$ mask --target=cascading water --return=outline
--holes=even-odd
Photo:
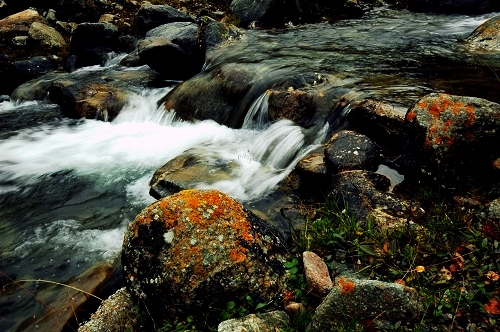
[[[286,177],[299,159],[320,144],[325,135],[323,124],[304,129],[287,120],[270,123],[267,118],[267,94],[262,94],[253,103],[241,129],[231,129],[211,121],[188,123],[177,120],[174,113],[157,108],[157,102],[169,89],[145,89],[131,87],[127,105],[112,123],[89,120],[59,120],[11,132],[0,138],[0,267],[2,284],[8,282],[6,275],[14,279],[47,279],[64,282],[78,275],[96,263],[115,260],[120,250],[124,229],[140,210],[155,200],[148,195],[148,183],[154,171],[168,161],[190,149],[236,165],[231,178],[208,184],[200,182],[195,187],[216,188],[245,203],[250,203],[267,195]],[[249,31],[244,39],[218,55],[208,68],[220,63],[261,63],[275,70],[270,75],[286,72],[326,72],[343,74],[351,88],[373,97],[406,108],[427,92],[437,90],[460,94],[483,97],[496,101],[499,82],[494,74],[496,68],[488,55],[467,54],[457,41],[493,14],[474,17],[456,15],[450,16],[381,10],[368,13],[363,19],[341,21],[334,24],[319,24],[274,31]],[[7,287],[5,295],[0,293],[0,331],[14,331],[28,328],[21,323],[34,315],[43,315],[44,309],[35,299],[39,285],[25,284],[33,295],[17,286]],[[32,102],[19,105],[4,101],[0,106],[0,115],[12,112],[18,107],[35,109],[48,106]],[[478,57],[488,65],[479,70],[476,66]],[[90,67],[81,70],[99,73],[99,67]],[[110,61],[109,66],[117,66],[117,61]]]

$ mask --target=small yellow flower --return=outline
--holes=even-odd
[[[417,273],[421,273],[425,271],[425,267],[423,266],[416,266],[415,270]]]

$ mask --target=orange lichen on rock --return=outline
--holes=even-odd
[[[342,286],[341,293],[341,294],[345,294],[354,292],[355,286],[354,282],[351,280],[347,280],[342,277],[340,279],[338,283]]]
[[[247,256],[243,253],[247,251],[246,250],[245,248],[236,248],[238,249],[233,249],[230,254],[230,257],[234,262],[239,263],[243,262],[246,258]]]
[[[412,111],[409,111],[406,115],[406,120],[410,122],[413,121],[413,120],[416,116],[416,112]]]

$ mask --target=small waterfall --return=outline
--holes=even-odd
[[[269,96],[267,92],[266,92],[256,99],[256,100],[251,106],[248,111],[245,117],[242,127],[244,129],[248,129],[263,130],[269,126],[268,109],[268,104]]]

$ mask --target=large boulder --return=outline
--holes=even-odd
[[[490,175],[494,168],[494,160],[499,157],[500,139],[500,105],[481,98],[457,96],[445,94],[432,93],[419,100],[406,114],[405,134],[403,149],[406,155],[406,163],[413,173],[425,173],[454,185],[460,185],[455,181],[462,176],[485,176]]]
[[[71,118],[85,118],[112,121],[128,100],[127,96],[134,86],[148,86],[157,80],[157,73],[147,68],[140,70],[116,70],[111,68],[106,70],[101,70],[98,75],[92,71],[78,71],[70,74],[64,73],[49,73],[35,80],[29,81],[19,86],[12,94],[11,98],[16,101],[39,100],[45,100],[60,105],[64,115]]]
[[[144,303],[154,316],[168,314],[175,315],[183,314],[202,315],[207,307],[222,307],[231,300],[239,304],[239,299],[250,293],[254,301],[267,303],[281,297],[284,291],[286,279],[284,265],[286,258],[286,249],[284,241],[278,231],[242,207],[239,203],[222,193],[214,190],[185,190],[156,202],[143,210],[129,226],[124,239],[122,254],[122,263],[127,286],[132,295]]]
[[[498,1],[494,0],[407,0],[408,9],[413,11],[426,12],[460,13],[467,14],[476,13],[483,13],[495,11],[500,8]]]
[[[142,5],[137,13],[135,20],[135,24],[137,28],[140,32],[144,33],[152,29],[164,24],[175,22],[190,22],[194,21],[191,17],[184,13],[170,6],[166,5],[153,5],[146,1]]]
[[[323,301],[316,309],[310,323],[307,327],[306,331],[310,332],[329,331],[333,329],[336,324],[348,323],[353,321],[371,319],[376,327],[377,321],[384,321],[392,325],[399,321],[408,322],[415,321],[420,316],[422,309],[418,294],[416,290],[396,283],[390,283],[374,280],[366,280],[346,277],[341,275],[336,279],[337,281],[332,290]]]
[[[474,49],[481,49],[489,51],[500,51],[500,16],[495,16],[482,24],[478,27],[466,38],[466,42]]]
[[[77,58],[75,67],[77,68],[96,64],[103,65],[108,58],[107,54],[117,49],[118,28],[112,24],[108,23],[80,23],[73,32],[71,38],[71,52],[78,57]]]
[[[266,69],[258,64],[245,64],[227,63],[204,72],[178,85],[162,99],[166,110],[174,110],[181,119],[189,121],[210,119],[230,127],[236,128],[241,126],[247,111],[253,101],[251,96],[260,95],[264,92],[264,88],[256,84],[266,73]],[[249,92],[255,89],[260,89],[249,96]]]

